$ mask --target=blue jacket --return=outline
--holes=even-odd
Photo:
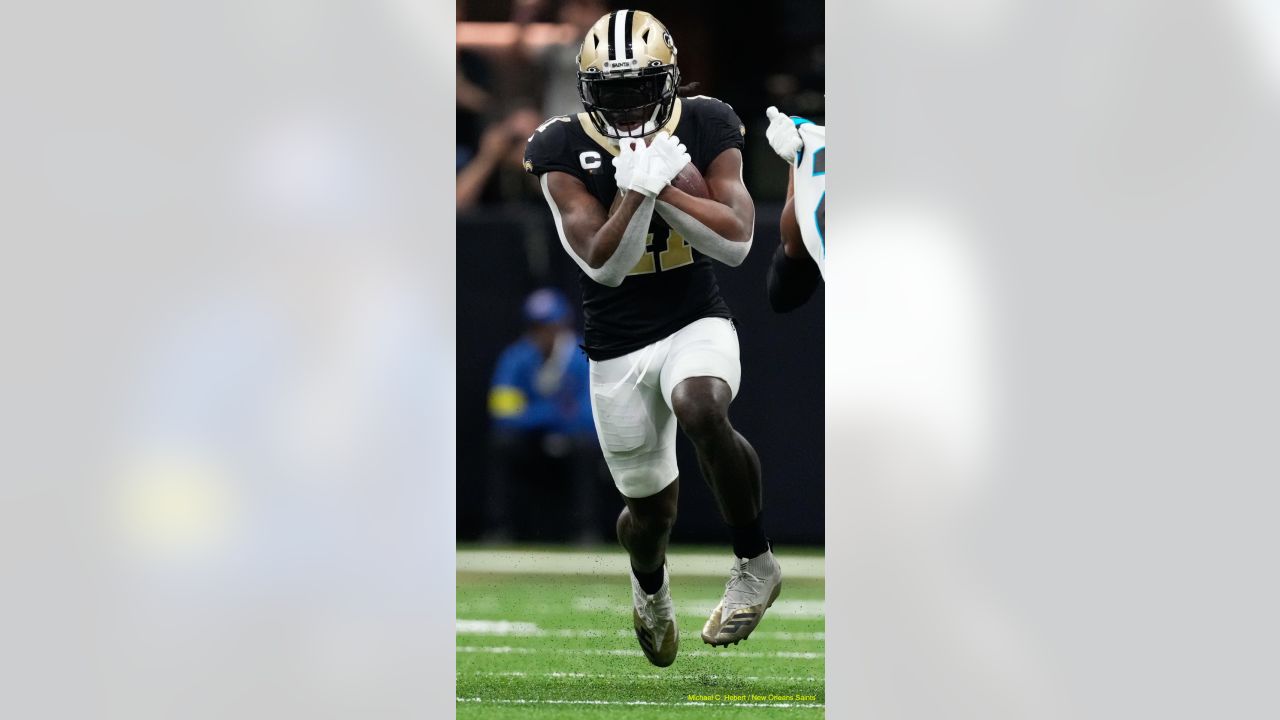
[[[536,430],[569,434],[592,433],[594,429],[590,405],[588,360],[578,348],[582,338],[573,335],[574,346],[562,348],[559,358],[555,352],[547,363],[544,387],[539,388],[538,376],[544,365],[544,358],[530,339],[523,337],[507,347],[499,357],[490,387],[489,410],[496,427],[517,430]]]

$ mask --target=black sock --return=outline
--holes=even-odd
[[[632,566],[632,572],[645,592],[651,595],[656,593],[660,590],[663,580],[663,565],[659,565],[657,569],[652,571],[646,572],[639,571]]]
[[[754,558],[769,550],[770,546],[762,525],[762,514],[760,514],[752,521],[746,525],[738,527],[731,526],[732,539],[735,556],[742,558]]]

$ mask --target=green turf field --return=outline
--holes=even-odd
[[[671,552],[672,591],[681,628],[680,652],[674,666],[655,668],[643,657],[633,634],[625,554],[608,550],[593,553],[513,548],[507,553],[463,549],[459,552],[457,582],[456,689],[458,718],[821,718],[824,712],[824,637],[822,557],[812,551],[776,550],[784,571],[783,593],[752,636],[737,646],[714,649],[701,641],[699,629],[721,596],[730,561],[728,551]]]

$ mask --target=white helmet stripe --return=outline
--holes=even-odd
[[[630,54],[625,54],[628,47],[628,41],[627,32],[630,26],[630,16],[633,11],[627,10],[620,10],[615,14],[614,31],[614,37],[612,43],[611,54],[616,59],[622,59],[630,57]]]

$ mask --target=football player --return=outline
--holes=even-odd
[[[807,302],[825,273],[825,128],[806,119],[784,115],[773,106],[765,111],[770,123],[765,135],[775,153],[790,165],[786,203],[781,216],[780,227],[782,241],[776,251],[766,279],[767,291],[771,307],[777,312],[788,312]]]
[[[539,178],[564,248],[580,269],[593,416],[602,449],[625,506],[617,521],[618,539],[630,555],[634,630],[646,657],[658,667],[674,663],[679,637],[664,555],[676,515],[679,484],[675,448],[677,424],[695,446],[702,472],[731,531],[735,556],[724,596],[703,627],[702,640],[716,647],[739,642],[750,634],[780,591],[781,573],[761,524],[761,470],[755,450],[731,425],[727,411],[740,386],[739,347],[729,308],[721,296],[711,262],[739,266],[751,248],[755,206],[742,180],[743,125],[730,106],[709,96],[680,97],[676,46],[666,27],[646,11],[618,10],[601,17],[587,33],[578,55],[578,86],[585,113],[549,118],[529,139],[524,167]]]

